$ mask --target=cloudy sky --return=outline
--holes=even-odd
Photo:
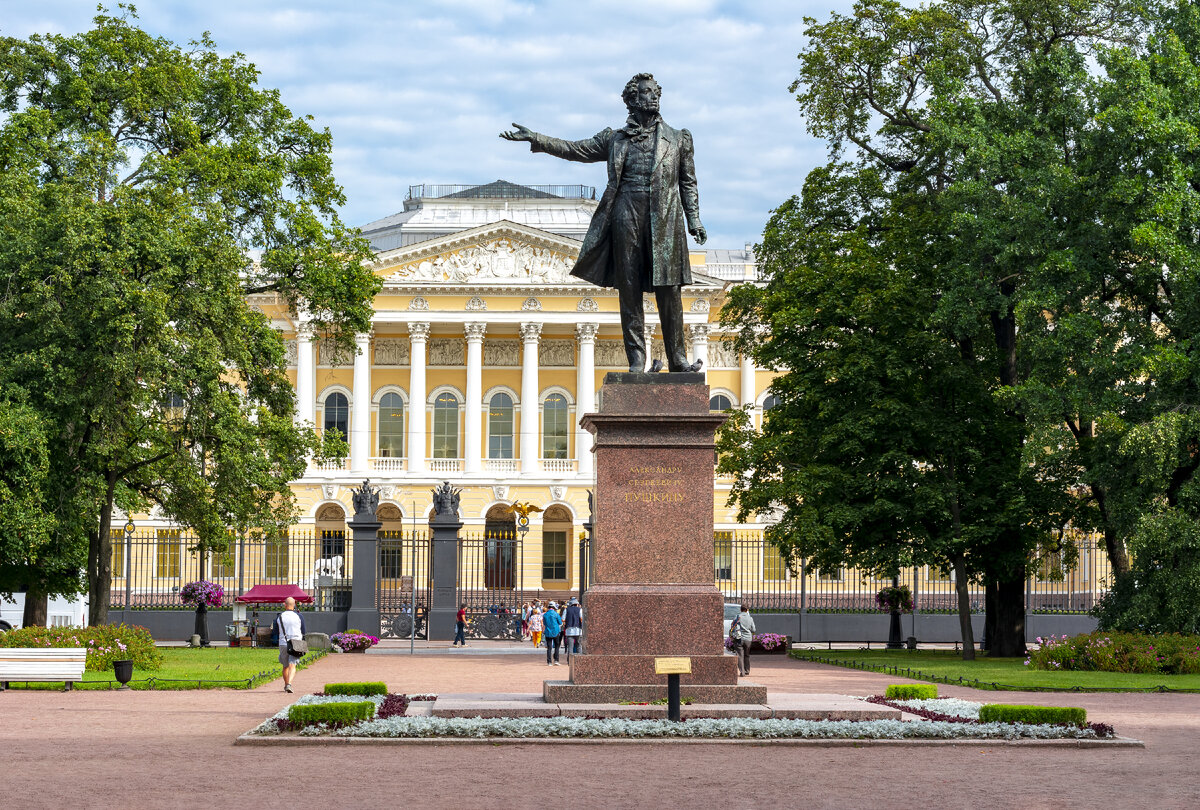
[[[576,164],[529,152],[526,145],[502,141],[496,136],[513,121],[561,138],[582,138],[625,120],[619,91],[633,72],[652,71],[663,87],[662,113],[666,122],[694,133],[702,218],[709,232],[709,247],[737,248],[758,240],[770,210],[800,189],[806,172],[825,159],[825,146],[809,137],[788,86],[796,76],[806,15],[825,20],[832,10],[848,11],[850,0],[594,0],[410,0],[358,0],[352,2],[261,0],[144,0],[137,5],[142,28],[182,44],[208,30],[222,52],[241,52],[260,69],[262,85],[278,88],[294,114],[309,114],[333,133],[335,174],[348,196],[343,218],[356,226],[401,210],[409,185],[421,183],[482,183],[501,178],[525,184],[605,184],[605,169],[599,164]],[[0,0],[0,34],[22,37],[35,33],[75,33],[90,27],[97,0]]]

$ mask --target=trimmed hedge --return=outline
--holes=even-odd
[[[929,700],[938,698],[938,687],[934,684],[892,684],[887,687],[885,695],[886,699],[901,700]]]
[[[980,709],[979,722],[998,722],[1034,724],[1066,724],[1081,726],[1086,725],[1086,709],[1077,707],[1062,707],[1027,705],[993,704],[984,704]]]
[[[364,696],[387,695],[387,688],[385,682],[343,682],[339,683],[328,683],[324,685],[324,694],[329,695],[345,695]]]
[[[371,701],[294,705],[289,708],[288,720],[298,726],[315,725],[321,723],[332,725],[347,725],[358,721],[374,719],[376,704]]]

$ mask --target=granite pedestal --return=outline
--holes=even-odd
[[[655,674],[655,657],[690,658],[691,674],[681,676],[682,695],[707,703],[733,704],[765,702],[765,687],[738,682],[736,658],[724,654],[722,596],[713,581],[713,509],[714,433],[726,417],[709,412],[709,389],[700,373],[645,374],[609,373],[600,392],[600,412],[583,416],[582,426],[595,435],[595,487],[592,552],[592,579],[585,598],[585,652],[570,657],[570,681],[546,681],[544,699],[556,703],[592,703],[665,698],[667,676]]]

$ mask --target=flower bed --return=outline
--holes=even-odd
[[[1098,633],[1058,637],[1036,638],[1039,648],[1030,652],[1025,664],[1033,669],[1050,670],[1099,671],[1129,673],[1192,674],[1200,673],[1200,635],[1165,634]]]
[[[790,636],[768,633],[753,635],[750,651],[754,653],[769,653],[786,654],[791,647],[791,640]],[[733,650],[733,644],[731,639],[725,638],[725,650]]]
[[[64,627],[26,627],[0,634],[0,647],[87,648],[85,670],[100,672],[111,671],[113,660],[133,660],[136,668],[143,670],[159,670],[163,662],[162,653],[156,648],[152,637],[145,627],[121,625],[95,625],[84,628]]]
[[[734,718],[708,719],[695,718],[679,722],[664,720],[635,720],[619,718],[459,718],[411,717],[386,711],[388,700],[405,696],[365,698],[377,704],[376,718],[338,728],[314,726],[299,728],[288,722],[289,706],[253,730],[253,735],[272,735],[294,730],[301,735],[366,738],[455,738],[478,739],[592,738],[599,739],[681,738],[742,739],[948,739],[981,740],[1058,739],[1101,739],[1113,736],[1111,727],[1095,724],[1087,726],[989,722],[979,722],[980,704],[959,700],[891,701],[875,696],[866,701],[894,706],[910,713],[931,717],[923,720],[810,720]],[[344,701],[343,697],[303,696],[297,704]]]
[[[332,643],[344,652],[350,652],[369,649],[380,641],[377,637],[365,634],[356,630],[348,630],[344,632],[335,633],[329,638]]]

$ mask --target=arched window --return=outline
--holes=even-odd
[[[404,404],[402,399],[397,393],[387,393],[381,398],[378,415],[378,433],[379,453],[380,457],[390,457],[396,458],[404,456]]]
[[[566,459],[568,455],[568,404],[566,398],[560,394],[552,394],[545,399],[543,406],[543,459]]]
[[[328,395],[324,401],[323,416],[323,429],[327,432],[333,430],[339,431],[343,439],[347,439],[349,434],[348,428],[349,416],[348,398],[340,392],[335,392]]]
[[[779,397],[773,394],[769,394],[763,401],[762,408],[764,412],[768,411],[776,407],[779,403]]]
[[[513,459],[513,430],[514,418],[513,403],[511,397],[504,393],[497,393],[490,399],[488,414],[488,458],[497,459]]]
[[[434,404],[432,457],[442,459],[459,459],[459,412],[460,404],[456,396],[448,391],[437,396]]]
[[[519,541],[516,537],[515,513],[508,506],[497,504],[490,508],[485,516],[484,587],[488,589],[513,589],[516,582],[516,568],[518,545]]]
[[[710,398],[709,406],[711,411],[719,412],[729,410],[733,408],[731,400],[726,396],[722,394],[717,394]]]

